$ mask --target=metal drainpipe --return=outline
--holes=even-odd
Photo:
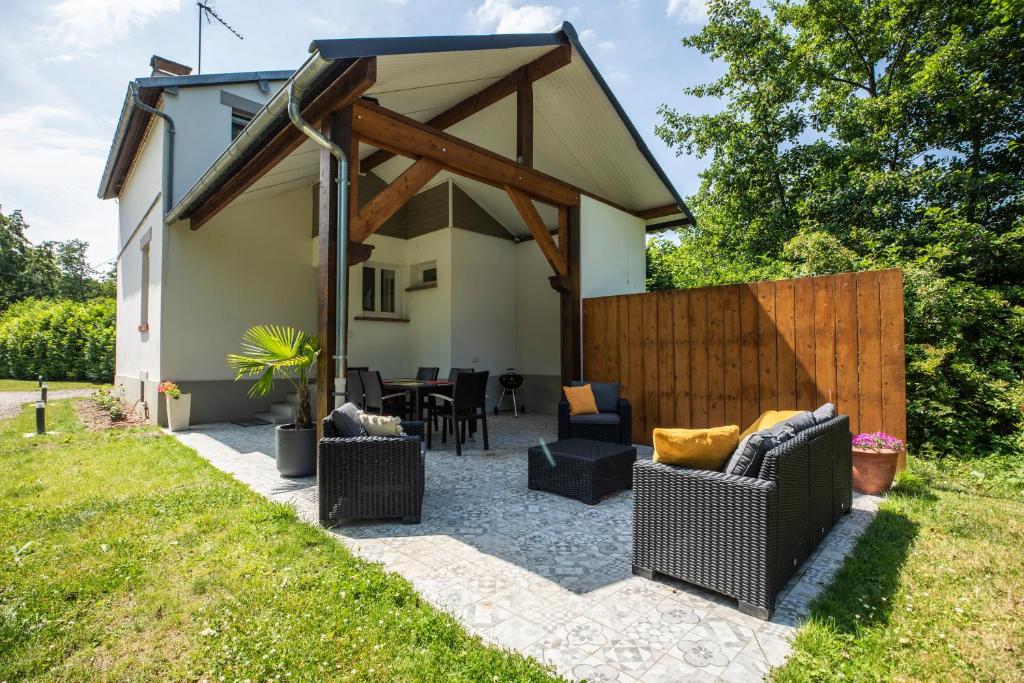
[[[348,202],[347,181],[349,160],[344,150],[325,136],[301,116],[299,97],[293,82],[288,85],[288,115],[294,125],[315,142],[329,151],[339,163],[337,182],[338,187],[337,218],[339,237],[337,241],[337,266],[339,273],[336,279],[336,324],[344,321],[347,292],[347,278],[341,275],[347,267]],[[338,362],[336,377],[341,380],[342,391],[346,391],[347,353],[347,340],[345,334],[337,333],[337,353],[335,358]]]
[[[172,200],[174,161],[174,144],[175,128],[173,120],[170,116],[163,112],[142,102],[139,95],[139,86],[136,81],[132,81],[130,86],[132,98],[134,105],[145,111],[157,116],[165,121],[164,152],[164,162],[165,166],[164,173],[163,193],[164,217],[168,214],[172,207]]]

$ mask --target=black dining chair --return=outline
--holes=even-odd
[[[376,371],[361,371],[359,374],[361,379],[364,399],[363,410],[368,413],[395,415],[406,417],[408,405],[407,392],[400,392],[384,395],[380,374]]]
[[[448,426],[451,425],[456,444],[456,454],[462,456],[462,446],[465,442],[467,423],[475,425],[478,419],[482,424],[484,450],[489,450],[486,409],[486,391],[489,371],[481,372],[457,373],[451,397],[436,392],[429,396],[438,403],[432,403],[432,414],[427,424],[427,449],[431,449],[434,414],[439,414],[442,418],[442,442],[446,441]]]
[[[350,367],[346,373],[346,388],[345,397],[347,401],[352,403],[361,409],[365,403],[363,384],[360,370]]]
[[[439,367],[419,367],[416,374],[416,381],[436,381],[438,377],[439,371]]]
[[[434,430],[439,428],[437,412],[434,408],[436,408],[436,401],[428,396],[424,396],[424,407],[427,411],[428,419],[432,419]],[[475,372],[474,368],[458,368],[452,367],[448,374],[448,382],[455,383],[457,376],[461,373],[471,373]]]

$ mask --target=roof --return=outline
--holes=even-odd
[[[98,195],[102,199],[109,199],[118,195],[140,145],[150,118],[152,114],[135,106],[129,84],[101,180]],[[163,76],[155,76],[136,79],[132,82],[138,86],[140,100],[146,105],[155,106],[163,90],[169,88],[192,87],[265,81],[284,81],[294,73],[290,70],[277,70],[214,74]]]
[[[290,77],[307,102],[359,57],[377,57],[377,80],[365,95],[384,107],[424,122],[560,45],[572,46],[571,63],[534,82],[534,168],[636,213],[667,205],[678,205],[684,218],[692,222],[692,215],[587,54],[569,22],[553,33],[316,40],[310,46],[311,57]],[[233,142],[165,216],[167,223],[186,217],[254,155],[272,137],[291,124],[285,111],[288,84],[284,84]],[[447,132],[509,158],[515,158],[515,97],[504,99],[448,128]],[[318,176],[319,149],[308,141],[255,182],[245,193],[281,192],[314,182]],[[504,193],[472,180],[460,179],[460,184],[478,202],[506,225],[520,221],[514,209],[499,217],[507,198]],[[373,170],[390,183],[412,161],[396,156]],[[360,145],[360,159],[375,151],[374,147]]]

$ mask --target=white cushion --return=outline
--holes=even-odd
[[[370,414],[360,411],[359,418],[366,433],[370,436],[405,436],[401,428],[401,419],[397,417]]]

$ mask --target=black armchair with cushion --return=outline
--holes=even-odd
[[[411,421],[401,422],[406,436],[366,436],[353,405],[347,404],[335,410],[323,420],[323,438],[319,440],[317,465],[319,521],[323,526],[332,526],[344,520],[398,518],[404,523],[420,523],[425,478],[423,438],[423,423]]]
[[[599,413],[595,414],[571,416],[568,402],[563,392],[558,408],[558,440],[577,438],[632,445],[632,414],[631,405],[628,400],[619,397],[619,383],[607,383],[572,381],[571,386],[591,385]]]

